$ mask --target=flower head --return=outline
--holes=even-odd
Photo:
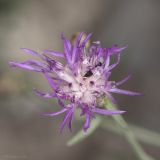
[[[47,98],[56,98],[58,102],[61,107],[60,111],[52,113],[47,113],[44,115],[52,116],[56,116],[60,114],[65,114],[63,121],[61,124],[61,129],[62,131],[66,123],[71,131],[72,121],[76,109],[81,109],[81,116],[85,116],[85,122],[82,128],[86,131],[90,126],[90,122],[95,116],[95,114],[108,115],[122,114],[125,111],[115,110],[109,110],[105,109],[97,103],[97,99],[102,99],[105,97],[109,98],[113,103],[116,103],[115,99],[113,98],[111,94],[114,93],[129,95],[133,96],[136,95],[140,95],[140,93],[133,92],[120,89],[118,87],[125,82],[131,77],[129,76],[125,77],[124,79],[118,82],[113,81],[109,80],[111,73],[112,69],[119,65],[121,52],[126,48],[126,46],[121,48],[115,45],[110,48],[102,48],[99,41],[92,43],[88,48],[86,44],[90,40],[91,34],[85,35],[82,31],[76,38],[72,44],[62,33],[61,37],[63,42],[64,47],[64,51],[62,53],[49,50],[45,50],[42,55],[30,49],[22,48],[25,52],[41,59],[41,61],[33,60],[29,60],[19,63],[14,62],[10,62],[11,67],[19,67],[28,70],[38,72],[44,75],[50,85],[52,89],[50,93],[44,93],[40,91],[36,90],[37,95]],[[62,58],[65,63],[63,64],[53,58],[55,57]],[[110,59],[113,56],[115,56],[116,60],[115,62],[111,64]]]

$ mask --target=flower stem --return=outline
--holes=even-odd
[[[128,124],[130,128],[133,132],[135,136],[137,139],[138,140],[144,143],[158,147],[160,147],[160,134],[153,131],[151,131],[147,129],[139,127],[129,123],[130,124]],[[106,129],[110,131],[118,134],[123,136],[122,129],[122,127],[119,128],[118,125],[116,128],[115,123],[116,122],[114,122],[109,118],[104,118],[102,121],[101,127],[104,129]]]
[[[90,135],[97,129],[101,122],[101,120],[98,116],[97,118],[92,120],[91,125],[91,126],[87,131],[85,134],[83,130],[80,130],[72,139],[68,141],[67,145],[70,146],[72,146],[78,143],[89,136]]]
[[[126,139],[131,146],[137,156],[140,160],[154,160],[153,158],[146,153],[145,152],[137,140],[135,136],[130,128],[122,116],[123,115],[116,115],[112,116],[116,123],[123,129],[123,133]],[[105,98],[104,103],[105,107],[108,109],[112,110],[116,110],[118,108],[108,100],[106,99]]]

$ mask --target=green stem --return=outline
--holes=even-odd
[[[136,126],[129,123],[128,126],[130,126],[130,128],[133,132],[136,138],[140,141],[144,143],[158,147],[160,147],[160,134],[157,133],[153,131],[151,131],[147,129]],[[115,127],[115,123],[108,118],[106,119],[107,118],[103,119],[102,124],[101,122],[101,127],[104,129],[106,129],[110,131],[118,134],[123,136],[122,129],[123,128]]]
[[[114,115],[116,116],[112,116],[116,123],[123,129],[123,133],[125,137],[133,149],[135,153],[140,160],[154,160],[153,158],[146,153],[145,152],[141,146],[138,142],[135,136],[132,131],[129,127],[126,122],[122,116],[123,115]],[[113,110],[117,110],[117,107],[107,100],[106,99],[104,104],[107,109]]]
[[[88,129],[86,133],[85,134],[83,130],[80,130],[72,139],[68,141],[67,145],[70,146],[74,146],[72,145],[76,144],[86,138],[90,135],[97,129],[101,122],[101,119],[98,117],[95,118],[97,119],[93,119],[91,123],[91,127]]]

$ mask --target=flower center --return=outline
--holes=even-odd
[[[103,93],[101,90],[102,86],[104,86],[105,82],[104,78],[101,75],[100,69],[102,64],[100,62],[94,70],[89,69],[86,73],[85,69],[88,67],[84,68],[79,67],[79,74],[77,75],[72,74],[68,67],[64,70],[66,71],[62,73],[64,74],[60,74],[63,80],[69,82],[66,84],[67,83],[62,84],[60,88],[61,88],[62,92],[70,96],[68,97],[74,98],[75,101],[80,103],[93,104],[96,102],[97,97],[100,97]]]

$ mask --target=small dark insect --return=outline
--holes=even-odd
[[[90,70],[86,72],[84,76],[85,77],[91,77],[93,74],[94,73]],[[102,66],[102,63],[100,61],[96,66],[95,64],[95,68],[99,66]]]
[[[90,77],[94,74],[93,73],[90,69],[89,72],[88,70],[84,76],[85,77]]]

